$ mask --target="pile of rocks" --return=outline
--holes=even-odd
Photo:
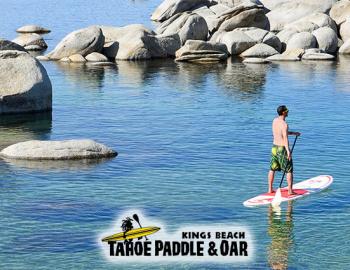
[[[50,32],[51,31],[43,27],[35,25],[27,25],[20,27],[15,31],[19,33],[19,36],[13,40],[13,42],[18,44],[25,48],[28,51],[40,51],[44,50],[48,47],[44,39],[41,35],[46,34]]]
[[[214,61],[223,60],[231,55],[246,58],[263,58],[267,61],[328,60],[334,59],[337,52],[342,53],[350,53],[350,1],[346,0],[339,1],[333,0],[312,0],[308,1],[300,0],[205,0],[166,0],[156,8],[150,18],[159,24],[154,31],[140,24],[136,24],[120,27],[95,25],[75,31],[69,34],[58,44],[54,50],[45,56],[38,57],[42,60],[57,60],[67,62],[104,62],[118,60],[136,60],[156,58],[176,57],[178,61]]]

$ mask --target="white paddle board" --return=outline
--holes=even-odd
[[[280,200],[283,202],[293,200],[315,193],[319,192],[327,188],[331,185],[333,181],[333,177],[328,175],[322,175],[300,182],[293,184],[293,191],[298,194],[292,195],[288,195],[287,188],[281,188],[282,199]],[[271,203],[276,193],[265,193],[257,196],[253,198],[247,200],[243,202],[244,206],[249,207],[253,207],[258,206],[267,205]]]

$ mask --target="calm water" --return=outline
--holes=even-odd
[[[265,66],[244,64],[230,60],[225,64],[201,65],[178,63],[173,61],[121,62],[112,67],[90,67],[53,63],[44,63],[53,84],[53,114],[0,118],[0,142],[1,148],[16,142],[33,139],[51,139],[92,138],[117,150],[120,154],[116,159],[93,162],[0,162],[0,269],[121,269],[142,268],[147,269],[152,266],[113,265],[104,260],[95,242],[96,236],[111,226],[116,217],[126,208],[141,208],[147,216],[163,220],[171,229],[190,224],[238,223],[249,227],[256,241],[255,257],[252,263],[244,265],[197,265],[193,264],[161,265],[163,269],[267,269],[272,266],[293,269],[346,269],[350,264],[350,230],[349,171],[350,59],[342,58],[336,63],[320,62],[275,64]],[[0,0],[0,36],[11,39],[16,36],[14,30],[23,24],[36,23],[50,28],[53,32],[46,36],[50,49],[67,33],[92,24],[125,25],[131,23],[142,23],[152,28],[149,16],[160,1],[90,1],[36,1],[21,1]],[[268,208],[250,209],[243,207],[242,201],[265,190],[271,142],[270,124],[280,103],[288,105],[291,114],[288,119],[291,129],[303,132],[295,147],[294,160],[296,182],[321,174],[332,174],[335,182],[326,192],[299,200],[288,206],[284,204],[281,217],[272,213]]]

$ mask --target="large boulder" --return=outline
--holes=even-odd
[[[35,140],[22,142],[11,145],[1,151],[0,155],[5,158],[11,159],[34,160],[66,160],[81,159],[104,158],[115,157],[118,153],[104,145],[88,139],[81,140],[52,141],[43,141]]]
[[[348,40],[344,42],[344,43],[339,49],[339,53],[342,54],[350,54],[350,39],[348,39]]]
[[[281,42],[282,50],[283,51],[287,50],[286,49],[286,46],[288,42],[292,37],[294,34],[298,33],[298,31],[294,29],[285,29],[281,31],[277,34],[277,36]]]
[[[318,12],[317,12],[310,15],[304,17],[294,22],[285,25],[284,29],[296,30],[298,32],[311,32],[319,28],[324,27],[329,27],[335,31],[337,34],[337,26],[334,20],[329,16],[325,14]]]
[[[318,44],[318,48],[322,49],[324,52],[329,53],[334,53],[337,51],[338,45],[338,39],[337,35],[334,31],[334,30],[328,27],[322,27],[312,32],[316,39]]]
[[[78,30],[73,32],[69,34],[56,46],[54,50],[47,55],[50,59],[54,60],[58,60],[65,57],[68,57],[75,54],[80,54],[85,56],[93,52],[100,52],[103,47],[105,39],[103,34],[101,28],[96,26],[90,26],[90,27]]]
[[[208,30],[211,34],[216,27],[218,23],[218,16],[211,7],[203,6],[191,12],[198,15],[199,15],[204,18],[207,24]],[[219,4],[218,4],[214,6],[219,6]],[[226,8],[227,10],[227,7]]]
[[[231,32],[226,32],[220,39],[218,42],[222,43],[226,45],[228,50],[231,55],[238,55],[256,44],[256,43],[257,42],[247,35],[242,31],[229,31]]]
[[[22,34],[13,40],[13,42],[18,44],[22,46],[27,50],[43,50],[47,48],[47,45],[42,36],[34,33],[35,34]]]
[[[203,41],[195,40],[188,40],[183,47],[180,48],[176,53],[176,61],[201,62],[208,62],[219,61],[227,59],[228,55],[227,47],[223,44],[207,42]]]
[[[191,14],[186,12],[184,13],[178,14],[166,21],[159,25],[156,31],[158,34],[167,35],[179,34],[180,39],[182,45],[188,40],[206,40],[208,35],[208,28],[206,20],[201,16],[197,14]]]
[[[114,42],[113,48],[108,49],[108,57],[113,59],[113,51],[115,54],[114,58],[118,60],[138,60],[156,58],[163,58],[174,55],[176,50],[178,50],[181,46],[180,38],[178,34],[170,35],[157,35],[152,31],[146,28],[142,25],[137,24],[135,25],[130,25],[123,27],[100,26],[106,38],[106,41],[112,46],[112,42]]]
[[[340,27],[339,31],[341,39],[344,41],[348,40],[350,37],[350,16],[346,21],[341,24]]]
[[[182,12],[189,11],[198,7],[210,4],[208,0],[165,0],[158,6],[151,16],[151,20],[158,21],[163,21],[170,18],[175,15]]]
[[[271,11],[266,14],[268,18],[270,23],[270,31],[279,31],[283,30],[285,25],[298,20],[315,12],[326,13],[328,12],[332,5],[337,0],[311,0],[307,1],[301,0],[289,0],[285,1],[274,1],[278,4],[271,6]],[[260,1],[265,5],[266,0]]]
[[[317,41],[316,39],[311,33],[307,32],[301,32],[293,35],[291,39],[288,41],[286,49],[303,49],[316,48],[317,46]]]
[[[233,30],[237,28],[248,27],[255,27],[263,29],[269,29],[269,23],[267,18],[265,14],[263,6],[245,2],[244,4],[241,4],[233,8],[229,9],[218,18],[218,24],[215,29],[218,33],[223,32],[228,32]]]
[[[331,18],[339,25],[346,21],[350,16],[350,1],[348,0],[343,0],[339,1],[333,5],[329,13]]]
[[[13,113],[23,113],[30,112],[51,110],[52,106],[52,88],[50,80],[43,66],[34,58],[25,52],[10,50],[0,51],[0,114]]]
[[[18,44],[8,40],[0,39],[0,51],[5,50],[13,50],[22,51],[26,52],[27,51],[23,48],[24,47]]]
[[[240,56],[245,57],[263,58],[267,58],[268,57],[280,53],[277,51],[272,47],[268,45],[261,43],[255,45],[242,53]]]
[[[51,32],[50,30],[40,26],[34,25],[26,25],[17,29],[16,32],[21,33],[32,33],[43,34]]]

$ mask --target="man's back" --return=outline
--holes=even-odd
[[[284,140],[285,140],[284,136],[287,136],[288,125],[287,124],[285,121],[277,117],[277,118],[274,119],[272,124],[273,138],[274,136],[273,144],[279,146],[283,146],[285,145]]]

